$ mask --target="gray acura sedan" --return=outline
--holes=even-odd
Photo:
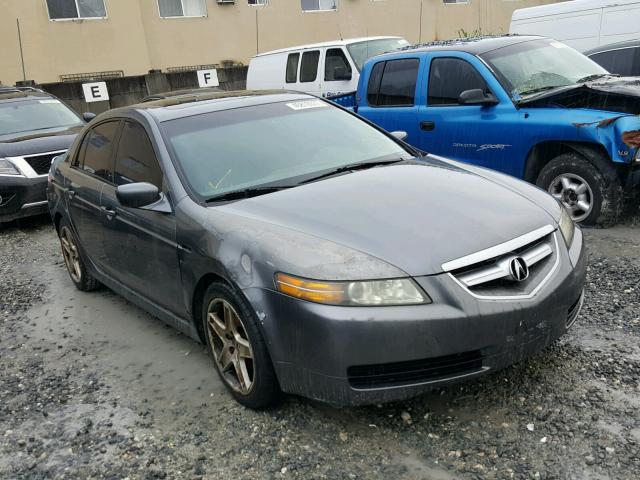
[[[275,92],[224,92],[179,96],[106,112],[86,127],[67,154],[54,160],[47,197],[71,279],[80,290],[91,290],[103,284],[195,339],[207,343],[219,376],[237,401],[253,409],[268,406],[284,392],[340,404],[361,404],[405,398],[445,384],[473,378],[512,364],[549,345],[570,327],[582,306],[585,265],[582,234],[558,202],[542,190],[504,174],[423,154],[351,113],[307,94]]]

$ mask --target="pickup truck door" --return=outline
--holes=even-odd
[[[420,58],[403,58],[398,59],[382,60],[373,65],[368,80],[368,84],[359,90],[363,92],[358,109],[359,114],[387,131],[403,131],[407,133],[407,142],[417,147],[420,140],[421,134],[417,120],[419,110],[418,103],[420,98],[424,96],[421,83],[417,80],[422,76],[420,71],[424,68]]]
[[[522,176],[524,165],[523,155],[517,154],[519,139],[522,135],[524,113],[518,112],[513,103],[491,72],[479,59],[469,54],[449,52],[430,56],[423,77],[426,95],[421,100],[417,121],[420,132],[420,139],[415,146],[428,152],[494,169],[517,176]],[[462,92],[473,89],[481,89],[486,93],[492,93],[498,100],[499,104],[490,106],[460,105],[457,100]]]

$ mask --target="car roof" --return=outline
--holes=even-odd
[[[0,85],[0,102],[5,100],[9,100],[13,101],[25,99],[44,98],[42,97],[50,98],[53,96],[41,90],[37,89],[33,87],[15,87]]]
[[[219,92],[224,91],[219,87],[206,87],[202,88],[193,88],[159,93],[150,95],[142,99],[139,103],[144,103],[179,96],[184,96],[195,95],[208,92]]]
[[[510,34],[495,36],[483,36],[437,41],[420,44],[404,47],[392,52],[387,52],[381,56],[396,55],[400,53],[411,52],[450,51],[460,51],[469,53],[473,55],[479,55],[508,46],[521,43],[548,38],[540,36],[525,36]]]
[[[626,48],[633,47],[640,47],[640,39],[636,39],[609,44],[599,46],[584,52],[585,55],[591,55],[597,53]]]
[[[345,46],[354,43],[376,40],[391,39],[402,39],[402,37],[396,36],[376,36],[374,37],[363,37],[346,39],[323,42],[311,44],[301,45],[265,52],[254,56],[253,58],[299,50],[330,47],[341,46]]]
[[[196,92],[192,95],[183,95],[145,102],[111,110],[100,116],[103,118],[137,112],[146,112],[158,122],[162,122],[200,114],[265,104],[289,101],[295,101],[318,98],[311,95],[298,92],[291,92],[280,90],[250,91],[245,90],[241,91]]]

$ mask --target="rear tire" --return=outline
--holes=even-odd
[[[585,158],[576,153],[565,153],[553,159],[543,167],[537,179],[536,184],[547,191],[564,204],[574,220],[582,225],[607,227],[616,223],[622,212],[622,197],[621,186],[613,167],[607,167],[606,171],[602,171]]]
[[[207,346],[220,379],[236,401],[246,407],[253,409],[262,409],[275,404],[282,396],[272,362],[258,325],[257,317],[247,300],[230,286],[220,283],[214,283],[205,291],[202,307],[202,318]]]
[[[64,261],[71,279],[77,288],[82,291],[90,291],[95,290],[100,287],[100,283],[92,276],[88,272],[79,250],[77,240],[68,222],[63,218],[59,225],[58,233],[61,245]]]

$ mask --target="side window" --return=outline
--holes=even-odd
[[[594,54],[589,57],[611,73],[627,76],[639,75],[633,72],[634,58],[640,50],[640,48],[622,48],[624,49],[613,50]]]
[[[352,76],[352,72],[351,67],[342,49],[337,48],[327,49],[325,61],[325,72],[324,81],[337,81],[350,80]]]
[[[286,83],[296,83],[297,81],[298,68],[300,53],[292,53],[288,55],[286,69]]]
[[[320,51],[317,50],[313,51],[308,51],[303,53],[302,58],[300,76],[300,82],[312,82],[316,80],[317,76],[318,66],[320,55]]]
[[[428,88],[428,105],[438,106],[439,105],[458,105],[458,100],[461,93],[467,90],[476,89],[481,89],[486,93],[490,92],[483,78],[471,64],[464,60],[455,58],[436,58],[431,63]]]
[[[87,134],[80,149],[79,163],[84,171],[102,178],[110,182],[113,182],[112,165],[112,156],[114,140],[118,130],[119,121],[113,121],[98,125]]]
[[[380,62],[375,64],[371,72],[368,85],[367,96],[367,101],[369,105],[377,105],[380,83],[386,62]]]
[[[390,106],[394,107],[403,106],[414,106],[414,102],[420,59],[400,59],[385,62],[383,69],[381,67],[382,63],[375,65],[370,78],[368,96],[368,101],[370,105],[379,106]],[[376,82],[380,83],[376,93]],[[380,80],[376,79],[381,76]]]
[[[152,145],[146,132],[142,126],[134,122],[126,121],[124,125],[118,148],[116,159],[114,180],[117,185],[139,182],[147,182],[157,186],[161,191],[162,185],[163,175],[153,149]]]

